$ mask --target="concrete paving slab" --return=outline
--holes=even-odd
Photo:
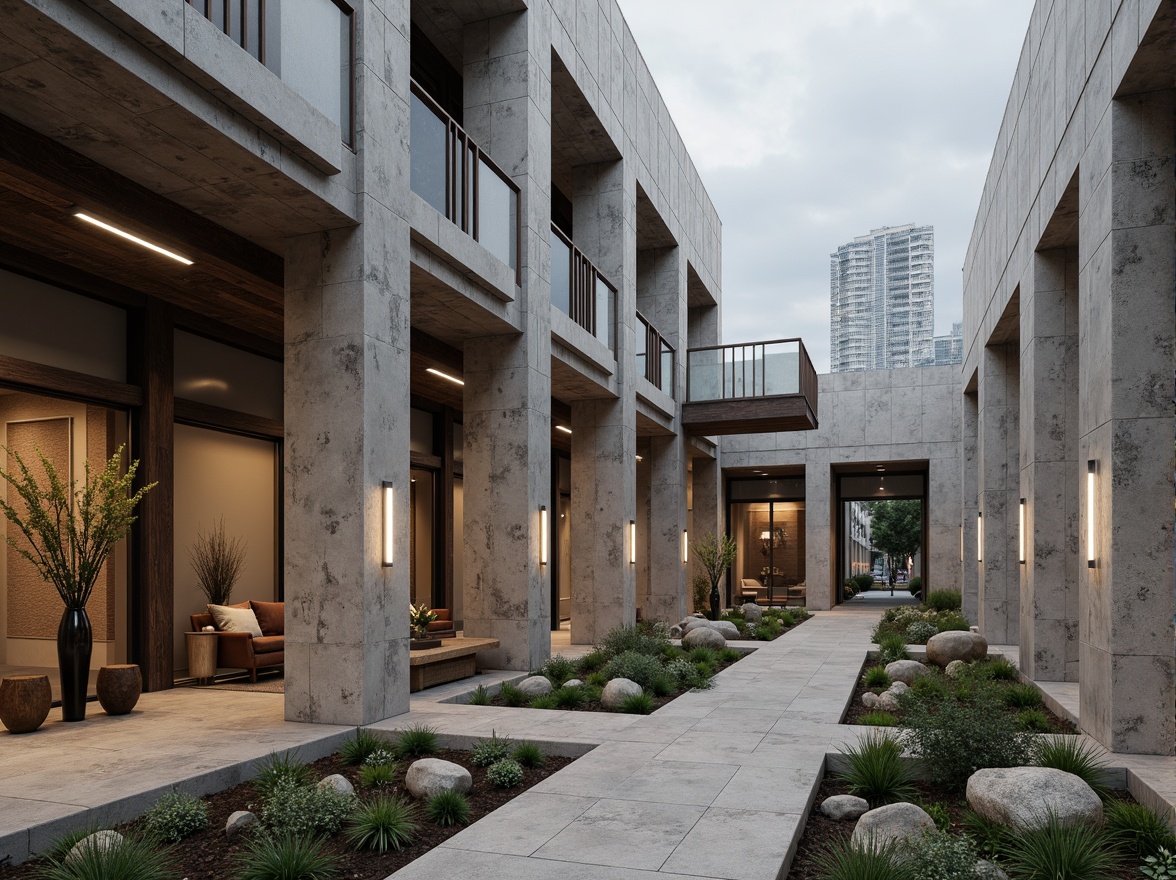
[[[776,880],[787,855],[793,838],[802,820],[800,815],[712,807],[707,810],[663,865],[663,870],[673,873],[729,880]]]
[[[466,850],[514,855],[529,856],[553,838],[572,822],[597,803],[597,798],[538,792],[533,789],[524,793],[445,842],[443,846]]]

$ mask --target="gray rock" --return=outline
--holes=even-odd
[[[894,681],[887,691],[897,696],[900,696],[908,690],[909,690],[909,686],[905,683],[901,681]]]
[[[330,788],[340,794],[354,794],[354,787],[350,781],[340,774],[332,774],[322,779],[316,786],[320,789]]]
[[[1040,767],[980,769],[967,780],[966,796],[971,809],[988,820],[1023,830],[1041,828],[1047,824],[1051,814],[1067,825],[1085,824],[1100,827],[1104,819],[1102,802],[1088,784],[1077,776],[1057,769]]]
[[[669,628],[669,638],[674,639],[681,639],[684,633],[683,628],[677,624]]]
[[[406,773],[406,787],[414,797],[422,799],[430,798],[441,792],[452,791],[463,793],[468,792],[472,786],[472,777],[469,771],[456,763],[434,758],[424,758],[413,762]]]
[[[545,676],[535,675],[523,679],[517,686],[523,693],[530,697],[534,697],[543,696],[552,692],[552,687],[551,683]]]
[[[755,624],[761,622],[763,617],[763,610],[757,603],[749,602],[741,605],[741,610],[745,619],[748,623]]]
[[[618,678],[608,681],[602,692],[601,702],[604,707],[612,710],[619,709],[627,698],[643,693],[641,686],[631,680],[623,678]],[[714,632],[705,629],[704,632]]]
[[[878,701],[876,705],[878,709],[888,712],[893,712],[899,710],[899,700],[893,691],[887,691],[878,696]]]
[[[868,691],[862,694],[861,703],[867,708],[876,708],[878,704],[879,696],[871,692]]]
[[[899,681],[909,685],[913,683],[915,679],[923,675],[929,674],[929,670],[922,663],[912,660],[897,660],[886,665],[885,670],[892,681]]]
[[[682,645],[687,648],[707,647],[716,650],[723,650],[726,646],[726,638],[717,630],[705,626],[696,628],[685,635],[682,640]]]
[[[583,685],[583,681],[579,679],[573,678],[575,679],[570,679],[564,683],[563,687],[579,687]]]
[[[226,822],[225,829],[226,836],[230,838],[234,838],[248,828],[252,826],[256,823],[256,816],[252,812],[246,811],[236,811],[231,813]]]
[[[828,798],[821,803],[820,810],[825,816],[839,821],[857,819],[869,810],[869,805],[867,801],[859,797],[851,795],[836,795]]]
[[[124,841],[124,836],[114,830],[99,830],[79,840],[70,850],[63,861],[67,864],[79,863],[89,853],[104,853],[116,849],[121,846]]]
[[[730,621],[721,620],[717,621],[703,620],[696,619],[689,622],[684,630],[686,634],[703,627],[712,629],[720,633],[726,639],[736,639],[740,637],[740,632],[738,627]]]
[[[968,664],[961,660],[953,660],[947,664],[944,671],[946,676],[952,679],[956,679],[960,677],[968,667]]]
[[[1009,880],[1008,876],[1003,870],[993,863],[987,860],[981,859],[976,862],[975,869],[975,877],[979,880]]]
[[[926,647],[928,661],[944,668],[951,662],[957,660],[968,662],[985,658],[987,654],[988,644],[985,638],[978,633],[955,631],[937,633],[928,640]]]
[[[928,814],[918,806],[908,803],[896,803],[870,810],[861,816],[852,834],[852,844],[858,848],[880,848],[892,842],[897,842],[909,839],[918,840],[928,833],[935,833],[936,829],[934,822]]]

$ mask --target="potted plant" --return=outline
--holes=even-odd
[[[43,578],[54,585],[65,606],[57,637],[63,721],[84,721],[93,632],[85,608],[109,554],[135,521],[133,511],[155,482],[130,493],[139,462],[133,460],[122,473],[122,445],[99,472],[93,473],[88,459],[85,463],[85,484],[79,489],[75,480],[65,484],[50,460],[37,449],[45,476],[39,481],[17,452],[5,449],[16,461],[16,474],[0,469],[0,476],[16,491],[24,505],[22,511],[7,500],[0,500],[0,509],[29,542],[26,548],[9,536],[9,543],[34,566]]]
[[[703,536],[699,541],[692,543],[691,548],[702,566],[710,582],[710,620],[717,620],[719,616],[721,599],[718,585],[727,568],[734,562],[737,548],[736,542],[728,535],[719,536],[712,533]]]
[[[412,637],[410,641],[410,649],[418,650],[420,649],[440,647],[442,640],[438,638],[428,639],[428,625],[438,619],[438,615],[423,603],[419,605],[410,605],[410,628]]]
[[[247,547],[239,538],[229,538],[226,534],[223,517],[208,532],[200,531],[188,553],[189,561],[197,577],[198,583],[209,604],[228,605],[233,588],[244,567]]]

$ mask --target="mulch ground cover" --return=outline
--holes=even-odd
[[[796,854],[787,875],[788,880],[823,880],[824,875],[818,867],[817,860],[829,845],[841,840],[848,841],[856,823],[852,820],[834,820],[820,813],[820,804],[830,796],[849,793],[848,784],[829,777],[821,784],[813,808],[808,816]],[[922,804],[938,804],[946,809],[951,819],[951,834],[962,834],[967,830],[962,821],[968,810],[967,802],[962,795],[928,782],[916,782],[917,800]],[[1108,876],[1106,880],[1137,880],[1142,861],[1129,856],[1118,871]],[[1115,792],[1114,797],[1131,802],[1131,797],[1124,792]]]
[[[191,880],[231,880],[239,876],[239,868],[233,859],[246,848],[243,835],[231,841],[227,839],[224,830],[227,818],[233,811],[250,809],[255,812],[260,800],[251,783],[247,782],[204,798],[208,806],[208,827],[169,848],[169,860],[180,878]],[[341,832],[326,839],[325,850],[337,859],[338,877],[347,880],[381,880],[459,832],[464,826],[439,827],[426,818],[421,801],[415,840],[402,850],[381,854],[351,849]],[[548,756],[542,768],[524,770],[523,783],[511,789],[495,788],[486,779],[486,769],[474,766],[469,751],[443,750],[431,756],[460,764],[469,770],[473,778],[473,786],[468,795],[471,824],[504,804],[571,762],[572,758]],[[339,772],[355,785],[357,795],[365,799],[378,790],[359,788],[359,768],[342,764],[335,755],[311,763],[315,779]],[[0,868],[0,880],[25,880],[36,876],[36,860],[12,867]],[[412,761],[401,762],[394,784],[377,789],[382,793],[398,794],[412,801],[404,785],[404,777]],[[121,832],[136,831],[139,822],[118,826]]]

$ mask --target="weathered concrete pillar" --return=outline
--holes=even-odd
[[[1176,255],[1173,251],[1176,198],[1173,176],[1174,91],[1116,98],[1101,121],[1086,155],[1104,157],[1104,166],[1084,165],[1080,178],[1079,370],[1082,393],[1079,403],[1080,536],[1080,726],[1114,752],[1173,754],[1176,671],[1173,652],[1173,441],[1172,382],[1176,344],[1172,299],[1176,281]],[[1094,567],[1085,566],[1086,460],[1094,460]]]
[[[370,169],[408,167],[408,2],[358,7],[365,39],[358,45],[356,75],[363,83],[356,112],[357,147],[367,171],[357,185],[361,226],[289,239],[285,255],[285,637],[286,719],[360,726],[408,710],[408,659],[409,549],[407,525],[409,513],[409,228],[406,218],[408,177],[379,174]],[[382,481],[393,485],[396,530],[394,565],[382,567]]]
[[[1019,435],[1018,430],[1019,362],[1016,344],[1002,344],[983,348],[979,378],[978,448],[979,507],[983,530],[983,558],[979,565],[978,602],[978,625],[990,644],[1017,644],[1019,621],[1019,575],[1017,557],[1017,504],[1019,496]]]
[[[979,564],[977,560],[977,518],[979,490],[978,443],[978,395],[974,389],[963,393],[961,466],[962,472],[962,529],[961,552],[963,567],[962,602],[962,612],[969,621],[979,621]]]
[[[1021,574],[1020,641],[1020,669],[1035,680],[1078,681],[1078,555],[1077,514],[1079,479],[1077,464],[1078,372],[1078,276],[1077,251],[1062,249],[1035,253],[1032,279],[1021,287],[1021,360],[1020,377],[1021,495],[1025,500],[1025,564],[1019,566]]]
[[[543,16],[526,12],[499,16],[466,27],[465,128],[521,189],[521,297],[510,306],[510,317],[521,334],[467,339],[464,350],[464,578],[465,634],[500,639],[500,649],[481,654],[487,665],[509,669],[535,669],[550,653],[549,572],[539,561],[540,505],[550,505],[550,261],[550,42]]]
[[[828,610],[836,604],[839,585],[834,583],[836,551],[834,546],[833,509],[833,482],[827,450],[810,450],[805,470],[806,564],[806,607],[813,610]],[[824,458],[813,453],[824,453]]]

